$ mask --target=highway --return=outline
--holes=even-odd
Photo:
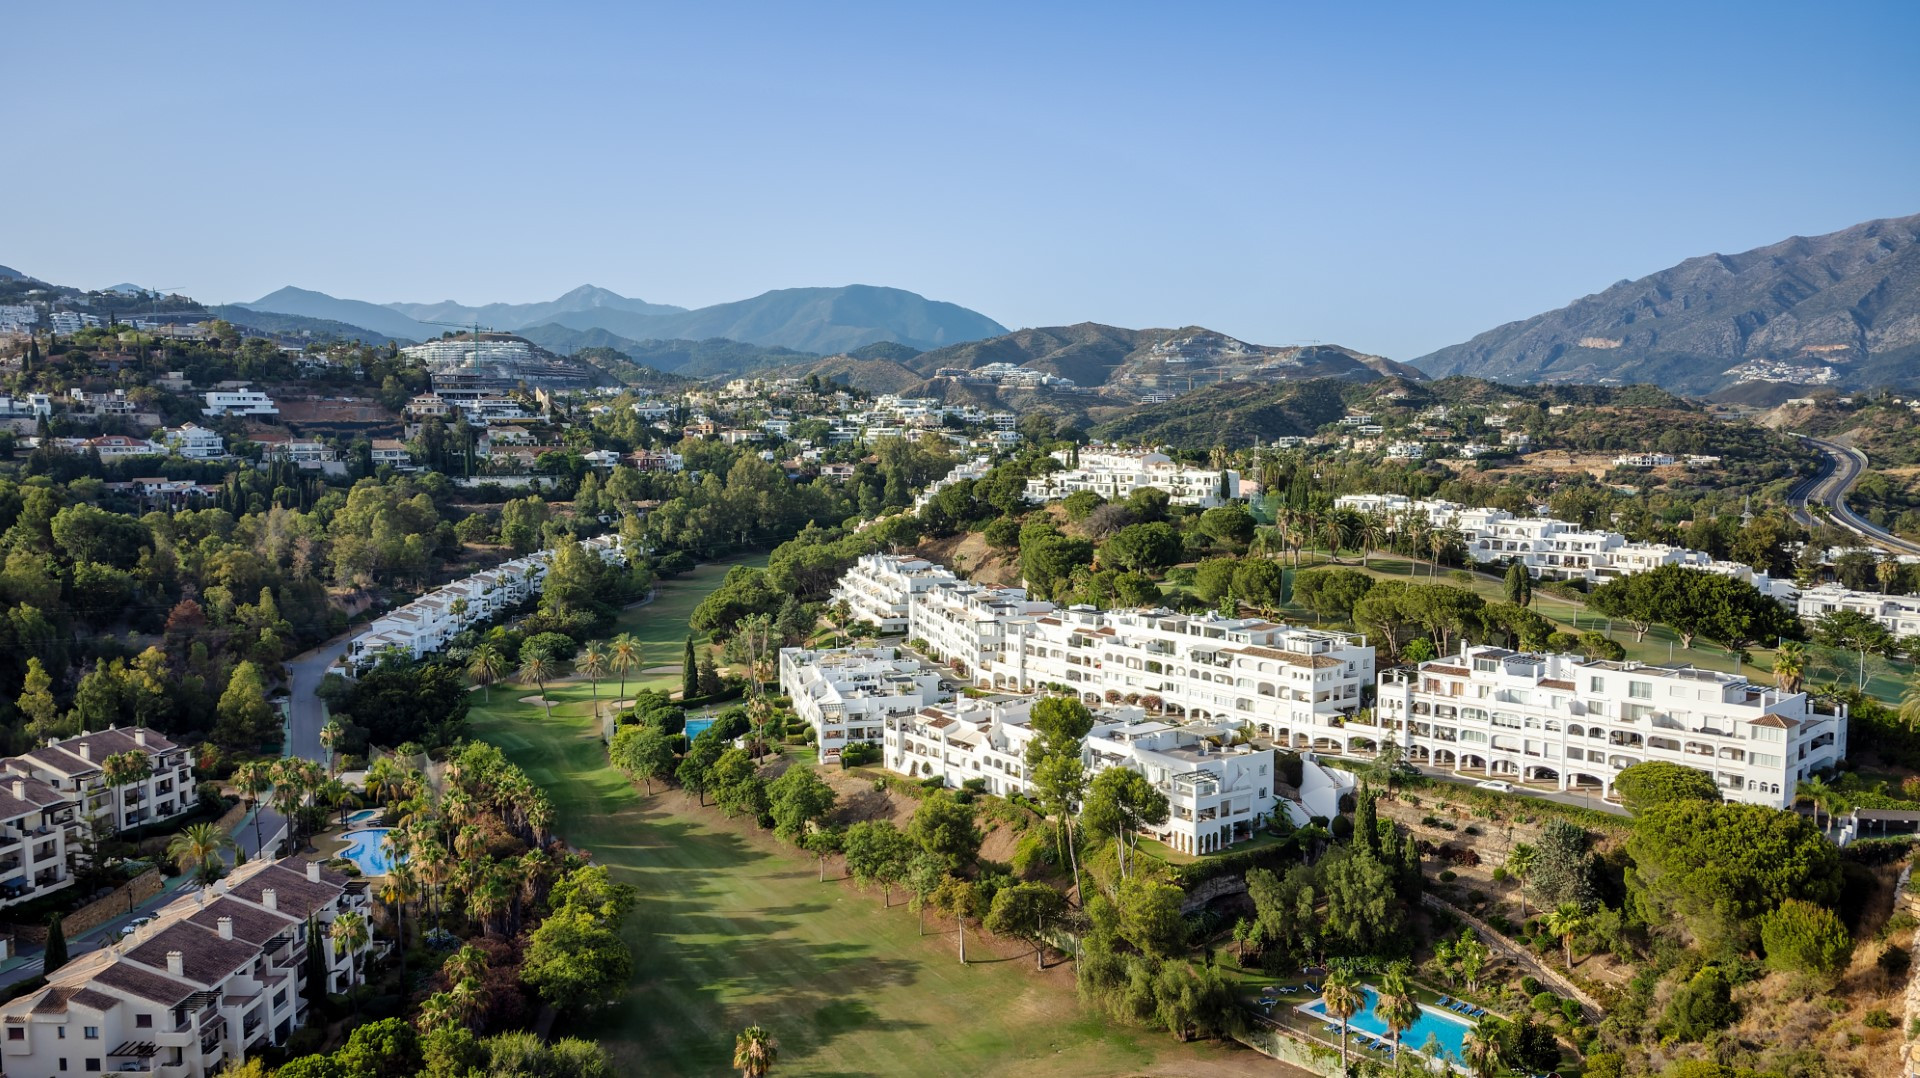
[[[1789,506],[1797,520],[1808,527],[1816,523],[1810,511],[1813,505],[1825,506],[1831,522],[1860,536],[1871,544],[1901,554],[1920,555],[1920,545],[1899,538],[1873,525],[1852,511],[1846,504],[1846,495],[1870,464],[1867,456],[1856,448],[1836,442],[1798,435],[1804,441],[1822,452],[1827,458],[1820,472],[1796,486],[1789,494]]]

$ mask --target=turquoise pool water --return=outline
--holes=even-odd
[[[368,824],[380,818],[384,813],[384,809],[375,808],[359,810],[349,815],[346,819],[347,824]]]
[[[1472,1027],[1466,1019],[1423,1003],[1420,1018],[1400,1036],[1402,1046],[1417,1051],[1425,1046],[1430,1036],[1436,1037],[1442,1050],[1449,1059],[1456,1061],[1461,1060],[1464,1037]],[[1379,996],[1372,985],[1363,985],[1365,1005],[1348,1019],[1349,1028],[1391,1040],[1388,1027],[1375,1011]],[[1336,1022],[1325,1014],[1324,1000],[1315,1000],[1300,1009],[1324,1021]]]
[[[344,833],[342,837],[348,844],[338,855],[355,863],[364,876],[383,876],[391,870],[391,863],[384,841],[392,828],[379,827],[355,830]]]
[[[710,717],[706,718],[690,718],[686,720],[684,733],[690,741],[713,725],[714,719]]]

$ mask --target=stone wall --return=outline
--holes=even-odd
[[[158,868],[150,868],[107,895],[85,905],[62,918],[63,932],[69,939],[108,922],[160,893],[164,882]],[[48,925],[13,925],[11,931],[18,941],[41,945],[47,941]]]
[[[1342,1070],[1339,1052],[1325,1047],[1308,1044],[1269,1025],[1251,1022],[1244,1032],[1234,1035],[1237,1041],[1265,1055],[1290,1065],[1327,1078],[1340,1078]]]
[[[1181,910],[1182,914],[1192,914],[1214,899],[1226,895],[1246,892],[1248,888],[1244,874],[1220,876],[1204,881],[1193,888],[1182,903]]]

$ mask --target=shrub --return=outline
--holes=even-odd
[[[1559,997],[1550,992],[1540,991],[1532,994],[1530,1001],[1532,1008],[1542,1013],[1559,1013]],[[1530,976],[1523,980],[1534,980]]]
[[[1863,1024],[1870,1028],[1882,1030],[1895,1028],[1897,1022],[1888,1011],[1882,1008],[1877,1008],[1867,1012],[1863,1017]]]
[[[1838,916],[1825,907],[1790,897],[1762,919],[1761,936],[1767,963],[1771,968],[1792,972],[1820,975],[1829,974],[1843,966],[1851,950],[1851,941]]]
[[[1541,993],[1542,989],[1540,983],[1536,978],[1529,974],[1522,976],[1520,983],[1521,987],[1525,993],[1531,996]]]
[[[1450,869],[1440,871],[1437,878],[1444,883],[1450,883],[1457,879],[1457,873]]]

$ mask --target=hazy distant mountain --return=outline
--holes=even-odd
[[[569,355],[594,350],[606,350],[621,353],[633,362],[663,372],[695,378],[754,371],[819,358],[813,353],[722,339],[698,341],[683,339],[630,339],[599,328],[579,330],[551,323],[526,329],[521,335],[550,351]]]
[[[720,338],[824,354],[839,353],[877,342],[896,342],[916,348],[931,348],[1003,333],[1006,329],[987,317],[954,304],[931,300],[899,289],[854,285],[835,288],[797,288],[771,291],[750,299],[719,304],[678,314],[648,315],[602,309],[567,312],[553,318],[554,323],[576,329],[603,328],[630,339],[661,338],[703,339]]]
[[[323,293],[287,286],[251,302],[232,305],[250,310],[298,315],[356,326],[392,337],[421,341],[441,335],[442,328],[425,325],[402,313],[380,305],[357,300],[339,299]]]
[[[288,336],[304,336],[319,340],[356,340],[375,345],[417,343],[416,338],[392,336],[347,323],[305,316],[258,310],[237,305],[220,305],[208,309],[208,315],[228,321],[237,326],[264,334]]]
[[[582,285],[551,301],[518,304],[492,303],[479,306],[468,306],[450,300],[436,303],[390,303],[385,306],[410,318],[432,322],[479,322],[483,326],[505,331],[513,331],[551,321],[562,314],[603,309],[642,315],[660,315],[684,313],[686,308],[625,297],[606,289],[591,285]]]
[[[942,368],[970,369],[992,363],[1010,363],[1072,379],[1079,386],[1175,391],[1220,381],[1272,382],[1344,377],[1366,382],[1387,376],[1422,377],[1408,366],[1334,345],[1304,346],[1256,346],[1202,327],[1138,330],[1083,322],[1072,326],[1025,329],[1001,336],[929,351],[907,361],[907,365],[929,377]]]
[[[1737,255],[1704,255],[1635,281],[1623,281],[1557,310],[1497,328],[1413,361],[1432,375],[1468,374],[1505,381],[1578,382],[1654,382],[1673,390],[1703,392],[1754,381],[1863,386],[1920,380],[1920,215],[1867,222],[1823,237],[1798,237]]]
[[[0,278],[11,279],[28,279],[26,275],[5,266],[0,266]]]

